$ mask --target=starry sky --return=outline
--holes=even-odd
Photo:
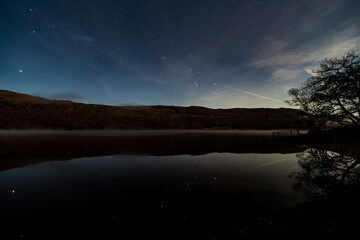
[[[78,102],[117,105],[173,105],[188,106],[195,105],[215,108],[252,107],[289,107],[283,101],[288,99],[287,90],[301,85],[318,66],[318,62],[325,58],[341,57],[347,50],[360,48],[360,0],[248,0],[142,0],[52,0],[0,0],[0,88],[53,99],[60,99]]]

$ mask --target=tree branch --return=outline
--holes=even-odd
[[[354,123],[358,123],[360,122],[360,118],[359,118],[355,116],[344,107],[339,98],[335,99],[337,100],[338,104],[345,114],[349,116],[353,121]]]

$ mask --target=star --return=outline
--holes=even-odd
[[[18,71],[21,73],[23,73],[23,70],[21,69]]]

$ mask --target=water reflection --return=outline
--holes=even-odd
[[[266,239],[280,237],[304,239],[315,231],[320,238],[333,237],[346,238],[358,236],[359,192],[360,171],[359,160],[329,151],[304,148],[284,143],[272,143],[271,134],[197,133],[181,133],[173,134],[168,132],[155,135],[144,134],[106,135],[101,134],[57,135],[1,135],[0,140],[0,221],[4,234],[10,234],[12,239],[34,237],[46,239],[68,239],[72,237],[79,239],[101,239],[117,236],[130,239],[155,237],[159,239]]]
[[[312,148],[297,154],[299,169],[289,175],[292,179],[296,190],[309,196],[308,200],[295,206],[283,209],[276,213],[262,219],[257,218],[242,225],[238,225],[238,231],[231,231],[232,239],[343,239],[359,239],[360,235],[360,222],[359,218],[360,210],[360,169],[359,160],[334,152]]]
[[[299,164],[303,171],[292,174],[295,180],[294,186],[297,190],[301,191],[314,198],[325,196],[332,194],[342,194],[346,191],[360,185],[360,160],[330,151],[311,148],[304,151],[296,155],[299,159]]]
[[[54,134],[41,132],[19,133],[0,133],[0,171],[24,166],[47,161],[69,160],[74,158],[117,155],[169,156],[186,154],[191,155],[199,155],[217,152],[242,153],[293,153],[301,151],[301,147],[285,143],[279,144],[273,144],[271,136],[271,132],[240,131],[236,132],[227,131],[223,132],[210,131],[198,132],[165,131],[159,132],[123,132],[117,133],[97,131],[93,132],[67,132]]]
[[[0,140],[4,147],[0,149],[2,169],[0,173],[0,224],[14,238],[19,238],[20,235],[48,239],[68,239],[73,236],[79,239],[109,239],[119,236],[126,239],[147,238],[153,237],[157,239],[211,239],[223,234],[223,230],[235,224],[241,224],[253,218],[274,212],[280,209],[293,206],[305,200],[303,193],[294,191],[288,176],[292,171],[299,171],[296,155],[301,147],[283,144],[272,144],[271,135],[213,134],[186,133],[174,135],[166,134],[152,136],[3,136]]]

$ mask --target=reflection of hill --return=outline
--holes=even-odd
[[[277,109],[243,109],[239,108],[233,109],[211,109],[203,107],[150,106],[136,106],[120,107],[101,105],[75,103],[68,101],[59,101],[46,99],[4,90],[0,90],[0,109],[1,113],[0,124],[0,128],[5,129],[17,128],[21,129],[132,129],[193,129],[216,128],[251,129],[273,129],[296,128],[307,128],[307,121],[304,119],[305,113],[295,109],[287,109],[283,108]]]
[[[289,153],[301,151],[295,145],[273,145],[271,136],[232,134],[219,134],[183,133],[185,134],[149,136],[45,136],[2,136],[0,139],[0,170],[4,170],[45,161],[58,160],[65,160],[74,158],[85,157],[113,155],[184,155],[182,154],[197,155],[215,152],[246,153]]]

